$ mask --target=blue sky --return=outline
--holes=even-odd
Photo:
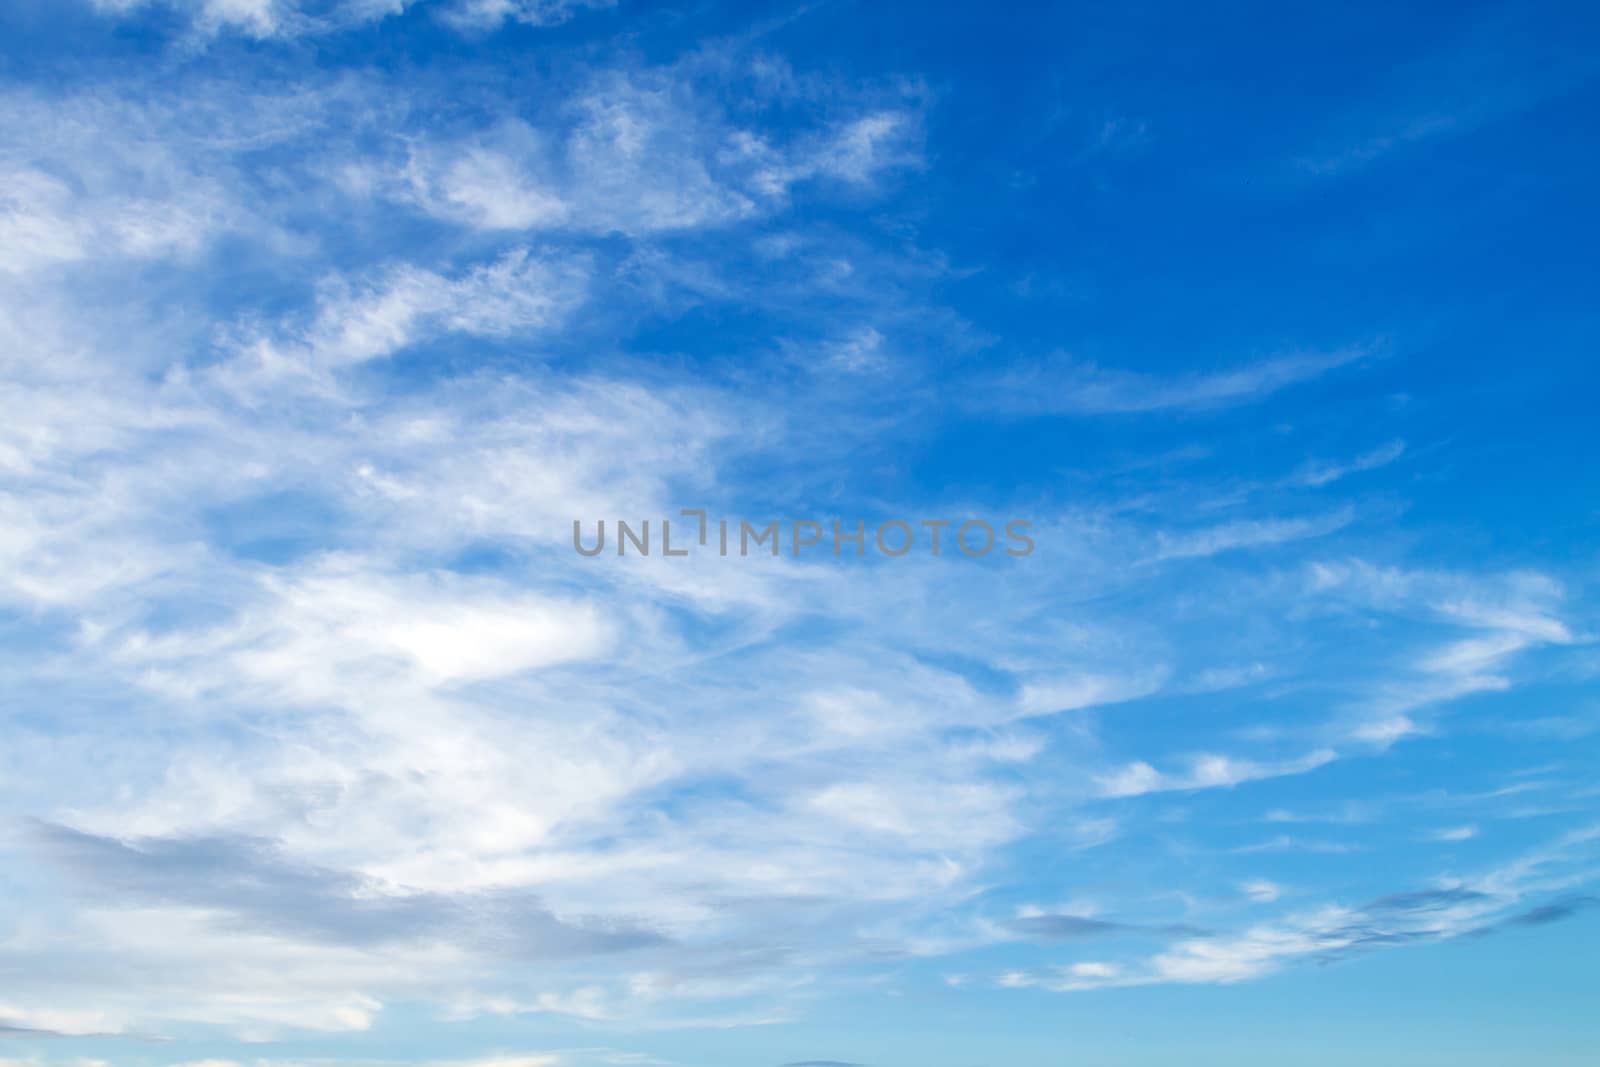
[[[1034,1067],[1165,1064],[1591,1064],[1600,1053],[1600,834],[1595,367],[1600,12],[1583,4],[1267,5],[640,4],[561,0],[9,0],[0,25],[0,1067],[606,1067]],[[1030,555],[579,557],[571,523],[676,518],[683,507],[750,522],[1031,521]]]

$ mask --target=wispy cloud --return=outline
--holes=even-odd
[[[1267,762],[1210,754],[1191,757],[1187,771],[1163,772],[1143,761],[1128,764],[1113,773],[1098,776],[1096,780],[1101,795],[1112,797],[1131,797],[1149,793],[1231,787],[1256,780],[1308,773],[1332,762],[1339,756],[1331,749],[1320,749],[1298,758]]]
[[[440,18],[449,25],[465,32],[474,33],[492,30],[508,22],[528,26],[549,26],[564,22],[585,11],[614,6],[614,0],[448,0],[441,8]]]
[[[1334,961],[1376,949],[1480,934],[1504,924],[1535,924],[1569,918],[1583,906],[1566,897],[1546,909],[1525,907],[1527,896],[1549,892],[1551,884],[1539,876],[1551,865],[1563,865],[1569,878],[1574,861],[1582,862],[1594,838],[1592,833],[1579,832],[1469,881],[1392,894],[1355,906],[1332,905],[1292,913],[1278,920],[1254,925],[1238,934],[1183,938],[1168,948],[1136,962],[1084,970],[1069,967],[1001,975],[998,984],[1012,988],[1034,986],[1066,992],[1121,985],[1162,984],[1230,984],[1260,978],[1300,960]]]
[[[1333,514],[1308,518],[1239,520],[1196,531],[1159,533],[1157,558],[1164,560],[1208,557],[1235,550],[1264,547],[1323,536],[1342,528],[1355,520],[1354,512],[1347,509]]]
[[[1290,477],[1288,484],[1319,489],[1354,474],[1379,469],[1401,458],[1405,452],[1405,442],[1396,440],[1389,442],[1360,455],[1345,463],[1307,463]]]
[[[1320,353],[1296,353],[1230,369],[1167,376],[1101,368],[1094,364],[1064,360],[1016,368],[972,385],[971,402],[988,409],[1026,415],[1112,415],[1183,411],[1200,412],[1254,402],[1370,356],[1372,349],[1364,346]]]
[[[1510,7],[1475,13],[1457,33],[1440,36],[1426,52],[1395,68],[1369,92],[1353,98],[1318,146],[1296,157],[1296,168],[1319,179],[1353,174],[1419,145],[1465,135],[1526,110],[1579,84],[1595,71],[1593,59],[1551,48],[1538,34],[1527,12]]]
[[[1470,840],[1478,836],[1478,828],[1473,825],[1464,825],[1457,827],[1448,828],[1435,831],[1431,836],[1432,840],[1449,843],[1460,842]]]
[[[330,4],[293,0],[90,0],[93,7],[104,14],[125,17],[147,8],[169,8],[189,18],[195,31],[204,37],[231,32],[258,39],[293,37],[315,33],[323,33],[399,14],[418,0],[337,0]]]

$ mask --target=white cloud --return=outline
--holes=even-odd
[[[165,7],[181,12],[189,19],[194,31],[203,38],[225,33],[236,33],[255,39],[288,38],[327,32],[375,21],[401,13],[417,0],[337,0],[331,4],[294,0],[91,0],[93,6],[103,14],[124,17],[149,7]]]
[[[1529,571],[1482,575],[1379,567],[1362,561],[1317,562],[1309,565],[1307,589],[1313,595],[1381,618],[1399,616],[1471,630],[1472,636],[1452,638],[1412,656],[1405,673],[1387,678],[1350,713],[1344,735],[1350,739],[1385,747],[1400,739],[1433,732],[1429,720],[1437,707],[1470,695],[1505,691],[1513,685],[1507,671],[1518,653],[1542,645],[1568,645],[1577,638],[1558,614],[1565,592],[1547,575]]]
[[[567,126],[548,136],[519,120],[507,121],[489,133],[458,143],[427,144],[410,150],[407,159],[390,173],[358,167],[346,177],[355,189],[369,186],[438,217],[486,230],[569,230],[602,234],[616,232],[637,236],[727,224],[752,215],[757,206],[730,176],[713,173],[716,145],[724,133],[714,115],[702,113],[705,106],[664,80],[618,76],[606,78],[569,100]]]
[[[1128,797],[1158,792],[1183,791],[1233,786],[1256,780],[1306,773],[1333,762],[1339,757],[1333,750],[1320,749],[1297,759],[1268,762],[1261,762],[1211,754],[1191,757],[1188,771],[1180,773],[1163,773],[1144,761],[1132,762],[1116,772],[1095,777],[1101,796]]]
[[[798,183],[824,177],[870,192],[876,178],[887,171],[915,166],[920,160],[920,140],[912,103],[855,116],[829,119],[779,144],[768,143],[727,112],[714,95],[697,91],[697,81],[670,70],[648,69],[600,75],[566,93],[537,126],[515,117],[461,138],[412,138],[396,146],[394,157],[347,162],[338,178],[353,195],[384,195],[435,217],[480,230],[623,234],[636,238],[730,225],[783,210]]]
[[[833,783],[805,799],[805,808],[812,814],[871,834],[901,837],[913,842],[920,850],[962,852],[998,845],[1016,836],[1021,829],[1010,813],[1015,792],[994,786],[971,783],[893,782],[880,780],[875,782]]]
[[[1404,454],[1406,446],[1404,441],[1396,440],[1387,443],[1359,456],[1350,462],[1341,464],[1306,464],[1289,479],[1289,485],[1317,488],[1329,485],[1353,474],[1381,468],[1397,460]]]
[[[448,334],[496,338],[546,330],[560,323],[585,297],[588,270],[585,259],[541,257],[521,248],[451,278],[410,265],[394,266],[368,282],[335,277],[323,287],[317,314],[309,324],[285,340],[262,336],[244,342],[234,362],[221,371],[221,378],[234,386],[255,389],[282,379],[317,378],[333,368],[390,356],[422,340]]]
[[[1271,546],[1323,536],[1347,526],[1354,518],[1353,511],[1346,509],[1337,513],[1311,518],[1256,520],[1237,520],[1206,529],[1176,533],[1161,532],[1158,536],[1157,558],[1162,560],[1202,558],[1242,549]]]
[[[164,115],[143,113],[125,105],[95,111],[87,100],[53,104],[25,93],[9,92],[0,103],[0,128],[30,151],[0,150],[0,272],[25,277],[46,269],[93,260],[184,260],[194,257],[220,232],[249,226],[249,212],[238,205],[204,160],[187,160],[162,141]]]
[[[418,175],[419,201],[430,203],[440,212],[482,229],[495,230],[514,230],[555,227],[570,218],[570,206],[553,193],[536,185],[515,160],[503,152],[488,147],[470,147],[459,157],[449,162],[435,178]],[[537,145],[531,130],[526,136]]]
[[[1272,903],[1279,899],[1282,893],[1282,887],[1275,883],[1264,879],[1254,879],[1240,884],[1240,890],[1255,903]]]
[[[1238,368],[1170,377],[1101,368],[1094,364],[1064,360],[1017,369],[980,384],[973,394],[975,404],[1021,414],[1044,413],[1079,415],[1135,414],[1168,411],[1201,411],[1256,401],[1291,386],[1314,379],[1332,370],[1360,361],[1372,354],[1370,347],[1355,347],[1323,353],[1300,353],[1278,357]]]
[[[1164,674],[1158,672],[1142,677],[1118,677],[1099,674],[1079,674],[1042,678],[1023,685],[1019,702],[1022,710],[1029,715],[1050,714],[1124,702],[1154,693],[1160,690]]]
[[[334,567],[282,585],[275,582],[269,587],[275,601],[258,634],[248,636],[238,654],[246,675],[257,674],[263,679],[294,678],[300,687],[311,677],[341,670],[351,661],[400,655],[431,684],[496,677],[601,654],[611,637],[601,612],[591,603],[504,593],[447,577],[393,579]],[[330,677],[327,688],[336,690],[340,685]]]
[[[514,1008],[514,1013],[544,1013],[569,1016],[592,1021],[614,1019],[618,1006],[604,987],[593,985],[579,987],[565,992],[541,992],[529,1003],[518,1005]]]
[[[607,8],[614,5],[614,0],[454,0],[441,9],[441,16],[449,25],[464,32],[474,33],[492,30],[507,22],[533,26],[549,26],[565,22],[584,10]]]
[[[1443,842],[1460,842],[1470,840],[1478,836],[1478,828],[1472,824],[1438,830],[1431,835],[1433,840]]]
[[[1529,571],[1482,576],[1376,566],[1359,560],[1313,563],[1309,569],[1309,589],[1317,594],[1338,595],[1380,609],[1423,614],[1466,627],[1501,631],[1539,641],[1563,643],[1573,640],[1570,630],[1555,614],[1564,596],[1561,586],[1549,576]]]
[[[732,153],[756,166],[752,179],[757,189],[769,196],[786,196],[797,183],[818,179],[829,179],[858,186],[870,186],[884,171],[918,167],[922,162],[912,116],[901,111],[879,111],[845,122],[804,140],[788,151],[776,149],[762,139],[744,130],[734,134]]]
[[[117,1032],[120,1028],[110,1013],[94,1010],[81,1010],[46,1008],[30,1008],[14,1003],[0,1002],[0,1025],[58,1035],[77,1036]]]
[[[1348,733],[1351,739],[1384,747],[1410,737],[1425,736],[1429,730],[1408,716],[1401,713],[1377,718],[1369,718],[1354,725]]]
[[[1391,945],[1443,940],[1492,929],[1498,924],[1520,922],[1544,913],[1523,911],[1530,898],[1568,889],[1587,880],[1582,870],[1591,859],[1600,828],[1590,827],[1570,833],[1472,879],[1443,881],[1431,887],[1377,898],[1356,907],[1334,904],[1287,914],[1236,932],[1183,938],[1147,958],[1129,961],[1104,974],[1061,969],[1003,974],[999,984],[1012,987],[1036,986],[1064,993],[1111,986],[1162,984],[1229,984],[1261,978],[1303,959],[1330,960]]]

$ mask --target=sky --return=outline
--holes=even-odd
[[[2,0],[0,32],[0,1067],[1053,1067],[1594,1064],[1600,1056],[1600,435],[1598,431],[1600,9],[1582,3],[1016,4],[546,0]],[[780,552],[714,552],[717,522],[780,523]],[[614,552],[618,521],[671,529],[687,556]],[[1000,532],[985,555],[951,547],[968,521]],[[903,556],[877,550],[873,532],[903,521],[915,540]]]

